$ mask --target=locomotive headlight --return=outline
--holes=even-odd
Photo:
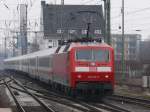
[[[76,77],[81,78],[81,75],[80,74]]]
[[[109,78],[109,76],[107,75],[105,75],[105,78]]]

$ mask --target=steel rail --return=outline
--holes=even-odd
[[[14,100],[16,105],[19,112],[26,112],[20,104],[16,97],[15,96],[13,92],[10,88],[10,87],[5,80],[3,80],[5,85],[9,91],[12,96]]]
[[[57,94],[57,95],[53,93],[51,93],[47,91],[43,90],[41,91],[34,88],[34,89],[30,87],[26,86],[25,87],[29,89],[37,92],[44,95],[44,97],[51,100],[54,100],[54,98],[52,99],[48,96],[54,95],[52,96],[56,97],[65,98],[65,99],[70,100],[81,105],[86,107],[90,109],[89,111],[97,112],[98,110],[98,112],[101,111],[88,104],[84,102],[82,102],[76,99],[74,99],[70,97],[64,96]],[[56,101],[57,100],[55,100],[55,101]],[[67,105],[68,105],[68,104],[67,103]],[[76,108],[77,108],[77,107],[76,106]],[[80,110],[81,110],[81,109],[80,108]],[[84,111],[85,111],[85,110],[84,109]]]
[[[27,95],[28,94],[35,99],[38,103],[44,107],[46,111],[51,112],[57,112],[55,110],[49,107],[36,96],[30,92],[21,84],[16,80],[13,78],[11,78],[15,83],[25,91],[26,91]]]
[[[143,99],[134,97],[130,97],[118,95],[112,95],[114,96],[105,97],[108,99],[120,101],[123,101],[129,103],[133,103],[144,106],[145,107],[146,107],[150,108],[150,100]]]
[[[101,103],[103,104],[92,104],[95,106],[101,108],[103,108],[110,111],[115,112],[132,112],[128,110],[115,105],[103,102]]]
[[[66,105],[76,108],[80,110],[92,112],[98,112],[102,111],[100,109],[103,107],[99,106],[94,106],[89,104],[85,102],[80,101],[76,99],[73,99],[69,97],[65,97],[60,95],[56,96],[56,93],[55,95],[50,92],[49,92],[46,90],[40,90],[26,86],[24,86],[24,88],[35,91],[38,93],[39,93],[41,94],[36,94],[34,93],[35,96],[43,98],[49,100],[60,103]],[[90,110],[86,110],[82,108],[78,108],[78,106],[74,106],[76,105],[73,106],[72,104],[64,104],[63,100],[62,102],[61,99],[57,100],[59,99],[55,97],[57,97],[64,98],[68,100],[70,100],[85,107],[89,109]],[[122,108],[117,109],[113,109],[111,106],[111,109],[110,108],[108,109],[108,107],[106,108],[105,106],[106,111],[107,110],[109,110],[113,111],[112,110],[117,112],[121,112],[123,109]],[[125,110],[124,110],[123,112],[130,112]],[[54,95],[54,97],[51,96]],[[120,109],[121,111],[118,110]]]
[[[59,95],[58,97],[54,96],[53,98],[53,96],[49,96],[41,94],[34,93],[35,96],[36,94],[36,96],[44,99],[49,100],[60,103],[60,104],[72,107],[79,110],[89,112],[101,112],[94,109],[94,111],[92,107],[92,110],[90,106],[90,108],[86,106],[84,108],[76,105],[75,106],[73,102],[73,104],[70,102],[64,101],[59,98]],[[27,92],[21,89],[19,89],[15,87],[11,86],[11,88],[15,89],[22,92]],[[83,104],[82,106],[84,106]],[[76,103],[76,102],[75,101],[75,103]],[[86,108],[87,108],[87,109],[86,110]]]
[[[5,79],[1,79],[0,82],[2,81],[4,82],[0,83],[0,85],[5,85],[4,80]],[[9,80],[6,82],[7,84],[13,81],[12,80],[11,78],[10,80]]]
[[[51,91],[52,92],[42,89],[43,90],[39,90],[34,88],[29,87],[25,85],[24,87],[28,89],[36,92],[44,95],[47,96],[59,97],[64,98],[69,100],[73,100],[71,98],[64,96],[61,95],[53,92]]]

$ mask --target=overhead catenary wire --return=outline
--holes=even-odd
[[[124,13],[126,14],[124,15],[133,15],[137,13],[145,11],[150,10],[150,7],[146,7],[146,8],[139,9],[134,11]],[[110,19],[114,19],[120,17],[121,17],[120,13],[119,15],[113,17]]]
[[[128,26],[128,25],[132,25],[132,26],[139,26],[140,25],[141,27],[144,26],[145,27],[145,26],[149,26],[150,25],[150,22],[149,21],[147,21],[143,23],[131,23],[130,21],[126,22],[126,26]],[[112,26],[116,26],[116,24],[118,25],[120,25],[121,23],[118,23],[118,22],[117,23],[113,23]],[[127,24],[127,23],[129,23],[129,24]],[[141,25],[143,25],[141,26]]]
[[[91,4],[92,3],[96,5],[100,5],[98,4],[103,0],[81,0],[84,2],[80,4],[84,5]]]
[[[131,12],[125,13],[129,15],[128,16],[127,15],[125,19],[126,27],[132,26],[135,27],[145,27],[149,26],[150,22],[148,20],[150,19],[150,15],[149,17],[148,12],[150,9],[150,7],[146,7],[146,8],[139,9]],[[119,27],[121,23],[121,17],[119,17],[117,18],[111,19],[112,26],[114,26]],[[136,12],[141,12],[145,11],[147,12],[144,12],[145,14],[148,13],[146,14],[148,15],[144,16],[138,15],[142,13],[138,13]],[[131,16],[134,14],[136,16]]]
[[[129,18],[125,19],[126,26],[130,25],[134,26],[138,26],[141,25],[141,27],[145,26],[143,27],[148,26],[149,26],[150,22],[148,21],[150,18],[150,17],[141,17],[139,18],[135,17],[137,18]],[[110,25],[115,26],[120,26],[121,22],[122,21],[118,19],[117,21],[111,21],[112,24]],[[144,21],[143,22],[143,20],[144,20]]]
[[[132,22],[130,21],[135,22],[143,20],[149,20],[150,19],[150,15],[149,15],[145,17],[143,16],[138,16],[130,18],[129,17],[124,20],[127,22]],[[111,20],[114,21],[116,20]],[[120,19],[119,17],[118,19]],[[117,21],[116,23],[118,23]],[[113,24],[115,24],[114,22]]]
[[[85,5],[83,4],[88,4],[92,2],[96,2],[92,0],[89,0],[81,4]]]

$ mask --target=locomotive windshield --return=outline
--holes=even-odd
[[[89,50],[83,49],[85,50],[77,50],[76,53],[76,59],[82,61],[94,61],[105,62],[109,62],[109,51],[107,50],[99,50],[101,49],[97,50],[95,49],[91,50],[93,49],[87,49]]]
[[[85,61],[83,60],[88,61],[92,60],[92,51],[90,50],[80,50],[76,51],[76,59],[78,60],[82,60]]]
[[[93,55],[94,61],[108,62],[109,60],[109,51],[107,50],[93,50]]]

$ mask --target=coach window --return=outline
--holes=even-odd
[[[34,59],[30,59],[30,66],[35,66],[36,64],[36,62],[35,57]]]
[[[14,61],[14,65],[16,65],[16,61]]]
[[[13,61],[12,63],[13,67],[15,65],[15,61]]]
[[[24,67],[26,64],[26,60],[24,58],[23,62],[24,60]]]
[[[27,67],[28,63],[28,60],[26,58],[25,60],[25,64]]]
[[[22,59],[21,62],[22,66],[24,64]]]
[[[42,67],[49,67],[50,59],[49,57],[42,57],[40,58],[39,59],[39,66]]]
[[[23,60],[23,64],[25,67],[25,60]]]

